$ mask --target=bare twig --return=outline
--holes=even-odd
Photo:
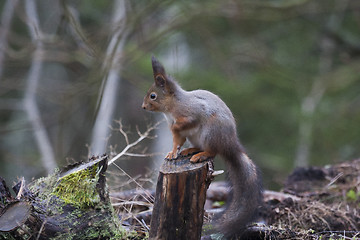
[[[154,200],[154,197],[140,184],[135,180],[133,182],[141,189],[143,190],[147,197],[150,201],[151,202],[155,201]],[[130,179],[134,179],[120,167],[116,164],[114,163],[115,166],[122,172]]]
[[[119,124],[119,128],[118,129],[110,128],[113,130],[117,130],[124,136],[127,146],[129,143],[128,135],[123,129],[123,125],[121,119],[119,120],[115,120],[115,122]]]
[[[130,215],[129,218],[132,218],[136,220],[143,228],[148,229],[149,229],[144,221],[140,221],[135,215],[132,211],[132,204],[129,209],[124,206],[122,208]]]
[[[152,126],[151,126],[143,133],[140,132],[138,128],[137,127],[137,132],[139,136],[139,138],[133,142],[126,145],[126,147],[119,153],[108,162],[108,166],[112,164],[121,157],[127,154],[132,154],[127,152],[131,149],[131,148],[135,146],[145,139],[147,138],[151,138],[150,133],[155,129],[159,126],[158,125],[162,123],[162,121],[160,121],[158,122]],[[126,133],[125,134],[126,136]]]
[[[138,201],[132,200],[133,201],[127,200],[118,199],[117,200],[122,202],[114,203],[113,202],[112,206],[124,206],[128,205],[132,204],[130,205],[144,206],[149,207],[153,206],[153,204],[142,201]]]
[[[47,220],[45,220],[42,224],[37,236],[36,240],[39,240],[41,236],[41,234],[43,231],[45,227],[45,225],[47,222]]]
[[[329,183],[330,184],[327,184],[326,188],[328,188],[333,184],[341,177],[345,174],[342,172],[341,172],[333,178]]]
[[[76,9],[66,4],[66,1],[61,1],[61,3],[64,13],[64,15],[67,20],[68,21],[71,33],[73,35],[76,42],[79,47],[85,51],[88,55],[89,56],[96,56],[96,51],[89,39],[86,35],[85,32],[82,27],[80,22],[79,15]]]
[[[128,186],[132,183],[136,183],[138,186],[137,180],[141,178],[141,175],[136,175],[138,176],[133,176],[126,181],[122,181],[122,182],[116,185],[116,187],[113,187],[114,191],[116,190],[114,189],[120,189],[126,186]],[[126,174],[122,173],[122,177],[123,176]],[[111,174],[114,175],[116,174]],[[125,175],[128,176],[130,175]]]
[[[23,194],[23,193],[25,186],[25,180],[23,176],[20,181],[21,182],[19,190],[17,194],[16,199],[17,199],[19,200]]]
[[[144,154],[130,153],[125,153],[124,156],[137,157],[148,157],[159,156],[163,154],[164,153],[148,153]]]

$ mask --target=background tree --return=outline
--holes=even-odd
[[[157,121],[161,116],[146,113],[140,108],[144,93],[152,82],[150,57],[153,53],[162,61],[170,74],[174,75],[185,89],[207,89],[221,96],[233,111],[237,120],[240,138],[264,173],[267,185],[273,185],[296,165],[318,165],[353,159],[359,156],[360,134],[358,130],[360,119],[360,44],[360,27],[359,2],[355,0],[338,1],[334,0],[218,1],[130,1],[124,0],[104,1],[96,0],[84,1],[8,0],[0,3],[1,18],[0,55],[0,175],[7,177],[24,175],[28,178],[45,174],[56,165],[63,165],[67,158],[80,159],[88,155],[87,145],[98,141],[102,148],[93,148],[93,152],[110,151],[106,146],[115,147],[125,142],[123,138],[110,135],[108,126],[113,124],[112,119],[121,119],[124,126],[135,132],[136,124],[144,129],[149,121]],[[157,165],[147,159],[129,158],[120,164],[133,174],[144,173],[146,166],[153,168]],[[159,140],[146,142],[151,149],[159,145],[161,151],[168,152],[167,127],[165,123],[158,131]],[[43,148],[53,153],[51,158]]]

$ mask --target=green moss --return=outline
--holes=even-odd
[[[58,202],[62,200],[55,198],[54,199],[53,190],[53,189],[59,177],[59,170],[55,169],[54,173],[46,177],[40,178],[33,182],[29,185],[29,190],[36,195],[37,198],[42,201],[42,205],[47,205],[47,215],[52,216],[50,215],[55,215],[63,213],[62,205],[63,207],[64,203],[62,202]],[[43,207],[42,209],[39,205],[34,205],[34,210],[39,212],[43,211]]]
[[[350,190],[346,193],[346,198],[347,196],[348,201],[354,201],[354,202],[358,200],[360,197],[360,192],[356,192],[356,191],[352,189]]]
[[[93,223],[87,230],[81,233],[74,231],[70,228],[68,233],[64,233],[59,235],[54,238],[51,238],[51,240],[76,239],[105,239],[118,240],[133,239],[134,233],[132,232],[128,232],[124,229],[118,223],[114,222],[109,223],[109,219],[106,217],[104,217],[104,220]],[[76,227],[76,225],[73,226]]]
[[[215,201],[213,204],[213,206],[217,207],[221,207],[225,205],[227,203],[224,201]]]
[[[48,199],[49,199],[50,196],[53,190],[53,187],[57,180],[59,176],[59,169],[55,169],[54,173],[47,176],[48,177],[43,177],[38,179],[30,184],[29,189],[32,192],[38,195],[39,198],[43,200]]]
[[[53,174],[35,181],[31,186],[31,191],[37,195],[47,207],[45,208],[48,216],[52,215],[56,216],[60,224],[66,224],[63,228],[69,230],[65,233],[59,234],[51,240],[76,239],[114,239],[112,240],[138,239],[136,232],[129,232],[122,228],[118,217],[115,213],[110,201],[105,203],[101,201],[96,186],[99,180],[99,176],[101,169],[98,164],[94,165],[85,169],[76,170],[61,177],[61,173],[57,171]],[[96,221],[92,221],[88,228],[83,228],[79,225],[84,224],[83,219],[99,219]],[[84,230],[79,231],[79,226]],[[62,215],[63,211],[67,214]],[[37,211],[43,211],[41,208]]]
[[[58,179],[57,185],[54,189],[52,193],[61,199],[67,204],[73,205],[77,207],[84,208],[96,205],[100,202],[100,198],[98,193],[96,190],[96,185],[98,181],[100,169],[98,169],[96,164],[90,168],[75,172],[67,175],[63,177]]]

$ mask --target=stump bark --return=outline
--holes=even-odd
[[[213,158],[203,162],[194,164],[189,161],[191,156],[187,156],[176,160],[166,160],[160,168],[156,190],[155,201],[151,220],[149,237],[152,239],[200,239],[202,228],[204,212],[204,205],[206,198],[206,192],[211,181],[213,170]]]

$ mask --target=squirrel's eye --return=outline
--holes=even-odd
[[[151,93],[150,95],[150,99],[153,100],[155,100],[157,97],[156,93]]]

